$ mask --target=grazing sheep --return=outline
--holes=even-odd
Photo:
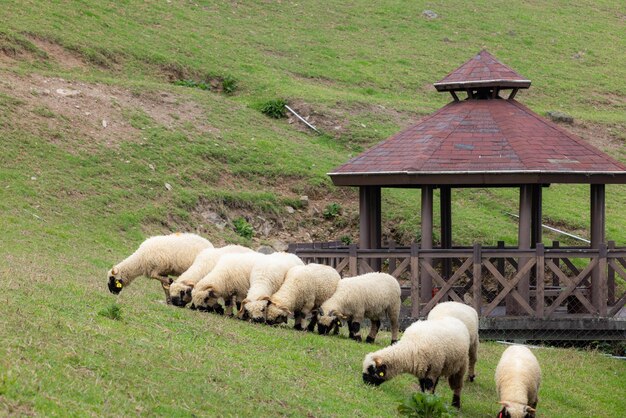
[[[313,263],[303,266],[294,266],[287,273],[284,283],[277,292],[272,295],[269,302],[266,322],[270,325],[286,323],[289,314],[293,313],[295,320],[295,330],[303,330],[303,322],[308,313],[312,313],[311,320],[306,330],[313,331],[317,320],[317,312],[314,312],[319,306],[333,295],[341,278],[339,274],[333,267]]]
[[[252,269],[256,263],[268,256],[255,252],[235,254],[227,254],[221,257],[214,269],[198,282],[192,291],[192,309],[206,310],[211,312],[215,311],[223,315],[224,310],[218,302],[219,297],[223,299],[226,309],[228,315],[232,315],[232,302],[234,296],[237,306],[243,300],[250,286],[250,277]]]
[[[167,304],[171,303],[169,287],[172,282],[168,275],[178,276],[187,270],[192,265],[195,258],[202,250],[214,247],[209,241],[195,234],[187,233],[176,233],[168,235],[151,237],[145,240],[132,255],[113,267],[108,273],[108,287],[111,293],[118,294],[136,278],[143,275],[149,278],[160,281],[165,294]]]
[[[239,317],[243,319],[251,318],[255,322],[264,322],[266,314],[266,307],[271,296],[276,293],[283,283],[286,275],[291,267],[304,265],[301,259],[294,254],[282,252],[277,252],[268,255],[257,263],[252,270],[250,277],[250,286],[246,298],[242,301],[239,313]]]
[[[365,342],[374,342],[380,326],[381,318],[387,315],[390,321],[392,334],[391,341],[393,345],[397,340],[398,336],[401,289],[396,279],[387,273],[370,273],[345,279],[340,281],[335,292],[331,298],[324,302],[318,312],[318,330],[320,334],[328,334],[334,326],[340,325],[340,320],[348,320],[349,334],[351,339],[362,341],[359,334],[361,322],[366,318],[371,319],[371,330]]]
[[[173,306],[183,307],[191,301],[191,294],[193,287],[213,269],[221,257],[226,254],[253,252],[254,251],[244,246],[236,245],[229,245],[221,248],[207,248],[198,254],[190,268],[178,277],[170,286],[170,293]]]
[[[495,380],[500,401],[503,407],[498,416],[500,418],[517,418],[534,417],[538,400],[538,393],[541,380],[541,370],[537,359],[527,347],[519,345],[512,345],[504,351],[497,366],[495,374]]]
[[[467,328],[460,320],[450,317],[445,317],[437,320],[417,321],[407,328],[401,340],[395,344],[367,355],[363,362],[363,379],[364,383],[378,386],[384,382],[402,373],[410,373],[418,378],[421,390],[434,393],[440,376],[448,377],[449,386],[454,392],[452,402],[453,406],[460,408],[460,399],[464,376],[468,366],[468,354],[470,338]]]
[[[474,381],[475,377],[475,366],[477,359],[477,355],[479,340],[478,330],[479,324],[478,319],[478,315],[475,309],[462,303],[450,301],[437,304],[430,312],[427,318],[428,320],[441,318],[445,316],[455,317],[465,324],[468,329],[470,335],[469,364],[468,377],[469,381]]]

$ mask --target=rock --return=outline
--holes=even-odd
[[[513,37],[516,36],[516,31],[514,30],[509,30],[507,33],[508,35]]]
[[[273,248],[268,246],[262,245],[256,249],[256,251],[262,254],[271,254],[275,252],[276,252]]]
[[[304,195],[302,196],[300,196],[300,202],[302,206],[303,207],[305,208],[309,206],[309,200],[308,196]]]
[[[35,176],[31,176],[31,180],[33,181],[37,180],[37,177]]]
[[[278,240],[274,240],[271,244],[272,248],[276,250],[276,251],[283,252],[287,251],[289,247],[288,244],[282,241]]]
[[[571,124],[573,124],[574,120],[572,116],[567,114],[560,111],[549,111],[545,114],[553,121],[556,122],[561,122]]]
[[[584,52],[580,51],[576,53],[571,57],[574,59],[579,59],[584,58],[582,57],[586,54]]]
[[[108,124],[108,122],[104,119],[103,118],[102,123],[103,128],[107,128]]]
[[[60,89],[56,89],[56,93],[61,96],[64,97],[74,97],[80,95],[80,91],[76,90],[69,89],[65,89],[59,88]]]
[[[223,219],[218,213],[211,211],[205,211],[200,214],[204,220],[214,225],[221,230],[223,230],[227,225],[227,220]]]
[[[170,191],[172,190],[172,185],[168,183],[165,183],[164,185],[167,190]]]
[[[438,14],[435,12],[431,10],[424,10],[421,15],[429,19],[434,19],[438,18]]]
[[[153,164],[149,164],[149,168],[153,171],[155,171],[155,166]]]
[[[449,43],[452,42],[450,38],[446,37],[444,37],[443,40],[443,42]]]
[[[290,206],[286,206],[285,209],[286,210],[288,214],[292,214],[295,213],[295,209],[294,208]]]

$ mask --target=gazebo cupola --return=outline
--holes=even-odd
[[[438,82],[434,83],[435,88],[441,92],[450,92],[456,102],[460,100],[456,92],[466,92],[468,99],[490,99],[501,98],[500,93],[504,90],[511,90],[507,99],[513,99],[519,89],[526,89],[530,87],[531,81],[523,77],[507,66],[498,61],[490,54],[486,50],[482,50],[481,52]]]

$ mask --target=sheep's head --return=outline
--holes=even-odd
[[[327,313],[326,314],[321,308],[318,313],[318,331],[320,335],[327,335],[331,332],[333,328],[337,328],[342,326],[342,320],[348,319],[338,311],[332,310]]]
[[[275,325],[283,323],[287,323],[288,317],[291,313],[288,308],[285,307],[270,300],[267,308],[267,312],[266,323],[269,325]]]
[[[265,296],[253,301],[245,300],[242,303],[240,313],[243,309],[242,316],[250,319],[254,322],[260,323],[264,323],[266,319],[266,312],[269,301],[269,296]]]
[[[171,284],[169,289],[171,298],[172,304],[179,307],[185,307],[192,299],[192,291],[195,284],[193,282],[185,281],[180,282],[175,282]]]
[[[209,312],[215,312],[221,314],[225,313],[223,307],[219,304],[218,300],[219,296],[217,295],[212,285],[204,289],[200,289],[194,288],[191,293],[191,309]]]
[[[108,288],[110,292],[117,295],[121,292],[126,283],[124,278],[122,276],[120,271],[115,266],[107,273],[108,279]]]
[[[363,375],[362,373],[363,382],[366,384],[378,386],[383,383],[390,378],[388,369],[388,365],[384,363],[380,357],[373,356],[372,354],[368,354],[365,358],[363,364]]]
[[[504,406],[497,416],[499,418],[531,418],[535,417],[536,410],[530,406],[514,402],[504,401],[498,403]]]

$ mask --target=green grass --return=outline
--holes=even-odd
[[[359,362],[372,347],[347,341],[266,328],[163,306],[159,286],[141,279],[116,299],[106,291],[104,272],[136,247],[146,236],[177,230],[199,231],[216,243],[262,244],[266,238],[239,236],[231,225],[223,230],[206,223],[197,212],[206,207],[226,215],[283,218],[289,234],[323,222],[321,212],[328,203],[340,203],[343,213],[332,225],[353,225],[350,235],[355,242],[357,193],[333,187],[325,173],[451,99],[434,91],[432,85],[484,46],[534,84],[517,98],[540,114],[551,109],[566,111],[582,122],[596,124],[610,137],[602,145],[616,158],[626,162],[625,131],[626,64],[623,13],[620,2],[449,2],[438,4],[385,0],[374,4],[359,2],[159,2],[35,1],[3,1],[0,17],[0,298],[0,414],[58,416],[156,416],[251,415],[386,416],[416,387],[408,376],[372,390],[359,382]],[[592,352],[553,349],[536,351],[546,373],[539,409],[543,416],[623,416],[624,365]],[[515,189],[453,190],[453,244],[517,242],[517,221],[506,213],[517,213],[518,195]],[[103,89],[102,107],[121,116],[112,125],[127,125],[124,135],[109,134],[105,140],[92,137],[92,129],[71,114],[72,102],[64,108],[30,87],[22,96],[11,80],[19,77],[28,86],[39,77],[59,78]],[[544,191],[544,222],[588,237],[589,186],[553,185]],[[383,190],[383,233],[407,244],[419,231],[419,190]],[[492,373],[503,346],[483,344],[477,384],[465,388],[463,416],[493,415],[496,410]],[[259,104],[278,98],[309,107],[323,117],[326,134],[317,136],[261,114]],[[607,238],[626,244],[626,186],[607,186]],[[177,80],[237,80],[231,95],[172,85]],[[298,207],[302,193],[320,206],[319,218],[289,220],[284,206]],[[151,113],[163,94],[173,99],[170,125]],[[55,45],[82,65],[71,66],[53,50],[45,51],[45,42]],[[441,18],[429,21],[420,16],[423,9],[434,9]],[[566,245],[575,243],[547,233],[544,240],[561,239]],[[186,118],[190,103],[196,118]]]

